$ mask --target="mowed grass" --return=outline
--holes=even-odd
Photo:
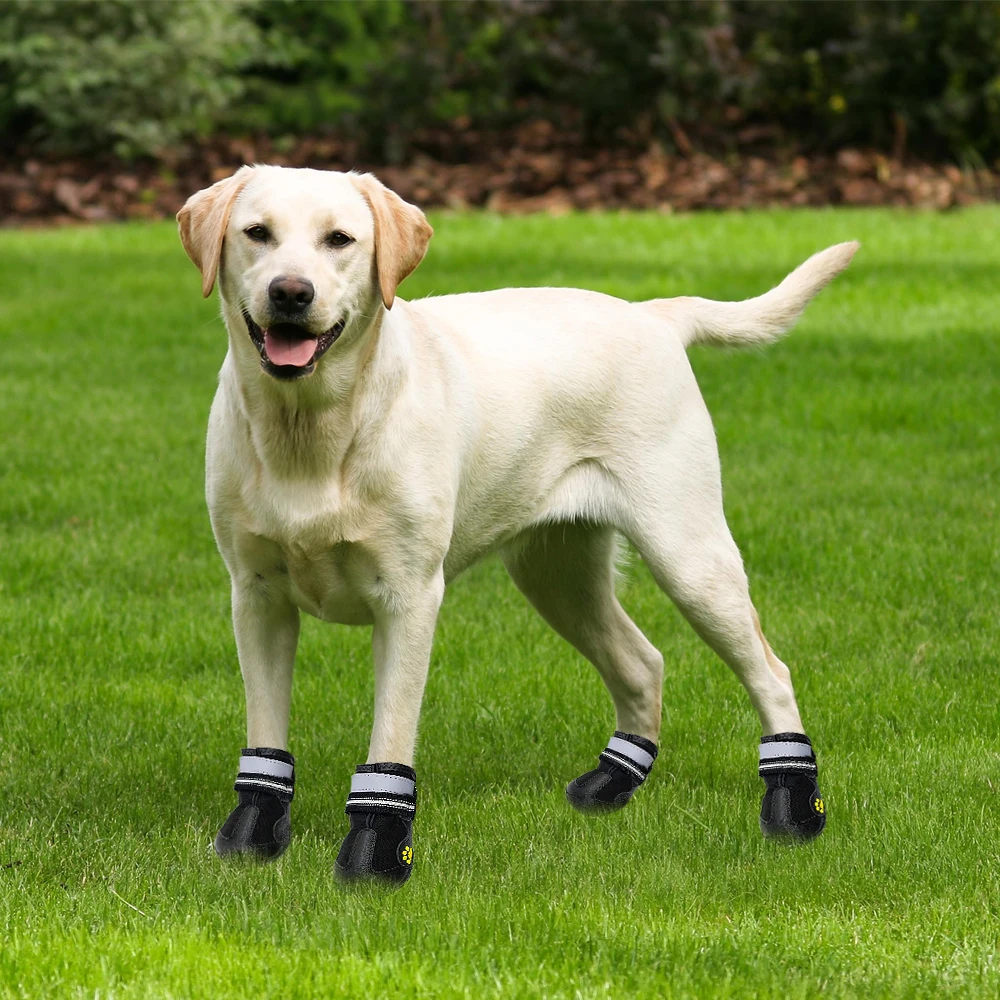
[[[738,682],[695,636],[637,563],[622,584],[622,601],[667,659],[661,755],[650,780],[623,814],[582,818],[564,803],[563,784],[592,765],[614,724],[610,703],[595,672],[536,617],[492,559],[453,583],[440,616],[421,728],[414,878],[398,893],[340,889],[332,879],[350,773],[366,752],[373,693],[368,631],[304,621],[294,696],[291,745],[299,764],[292,850],[274,867],[220,863],[208,846],[235,799],[231,787],[245,723],[224,568],[215,551],[202,496],[204,428],[226,336],[169,224],[0,234],[0,981],[0,997],[812,997],[996,996],[1000,990],[1000,898],[997,609],[1000,404],[1000,210],[983,208],[945,215],[833,210],[680,217],[616,215],[513,219],[439,214],[430,256],[403,288],[407,296],[524,284],[576,284],[635,299],[679,293],[739,299],[766,290],[815,249],[854,237],[864,244],[850,270],[822,294],[787,340],[763,352],[695,351],[692,359],[719,434],[729,517],[770,642],[793,669],[801,710],[818,749],[830,823],[822,839],[801,849],[763,843],[758,830],[757,722]]]

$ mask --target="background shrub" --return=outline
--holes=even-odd
[[[1000,156],[1000,5],[990,0],[917,1],[909,0],[867,0],[851,3],[825,2],[790,4],[750,0],[730,4],[736,44],[745,55],[748,70],[739,90],[742,111],[759,119],[768,115],[814,147],[829,148],[851,143],[887,147],[905,137],[914,150],[925,155],[973,159]]]
[[[239,70],[257,45],[256,28],[246,15],[245,3],[202,3],[195,0],[75,0],[5,0],[0,9],[0,128],[10,137],[27,137],[42,147],[63,153],[112,151],[127,156],[158,150],[213,127],[244,89]]]
[[[254,108],[242,121],[273,131],[344,129],[361,140],[366,152],[392,160],[404,156],[418,131],[464,118],[480,128],[500,127],[532,117],[545,117],[562,129],[578,129],[591,145],[626,135],[675,144],[690,136],[695,143],[724,149],[753,134],[813,152],[851,144],[909,148],[923,155],[975,160],[1000,155],[1000,3],[971,0],[867,0],[775,3],[771,0],[724,0],[592,3],[585,0],[414,2],[375,0],[320,6],[306,0],[263,0],[247,12],[267,38],[268,65],[248,71]]]
[[[0,6],[0,124],[12,139],[28,138],[60,150],[150,151],[209,130],[265,132],[277,136],[330,132],[357,139],[359,153],[393,163],[413,154],[435,129],[491,131],[539,117],[587,145],[659,139],[669,146],[699,146],[717,152],[761,143],[817,152],[852,144],[978,163],[1000,157],[1000,5],[992,0],[818,0],[809,3],[766,0],[659,0],[593,3],[586,0],[359,0],[324,4],[306,0],[238,0],[229,3],[11,0]]]

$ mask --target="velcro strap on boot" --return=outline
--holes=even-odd
[[[613,764],[625,770],[641,783],[646,779],[657,756],[657,748],[651,741],[616,730],[605,750],[601,752],[600,757],[609,764]]]
[[[771,736],[766,736],[761,739],[759,749],[759,773],[762,778],[769,774],[784,772],[797,772],[815,775],[817,771],[817,763],[811,743],[808,737],[800,733],[782,733]]]
[[[361,812],[391,814],[412,819],[416,809],[416,791],[415,770],[405,765],[392,763],[360,764],[351,779],[351,787],[345,810],[348,814]]]
[[[237,791],[258,792],[265,792],[281,796],[291,800],[294,794],[294,757],[286,751],[270,748],[244,748],[241,752],[238,775],[234,787]]]

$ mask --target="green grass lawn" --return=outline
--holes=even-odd
[[[273,867],[220,863],[208,846],[235,800],[231,787],[245,723],[224,568],[214,548],[202,494],[204,428],[226,336],[169,224],[0,234],[0,997],[514,997],[996,997],[1000,991],[1000,713],[997,698],[1000,405],[1000,209],[983,208],[945,215],[835,210],[694,216],[618,215],[507,219],[439,214],[429,258],[402,289],[407,296],[523,284],[583,285],[632,299],[685,293],[736,299],[764,291],[817,248],[858,237],[863,249],[784,343],[757,353],[696,350],[692,358],[720,438],[728,512],[771,645],[792,668],[806,726],[818,746],[829,822],[821,840],[797,849],[762,842],[758,829],[757,724],[746,696],[636,563],[623,583],[623,603],[666,657],[661,755],[650,780],[624,813],[597,819],[576,815],[563,800],[563,784],[592,765],[614,725],[611,705],[594,670],[537,619],[493,559],[475,567],[451,587],[440,618],[417,758],[421,794],[414,878],[398,893],[340,889],[332,879],[350,773],[366,754],[372,689],[368,631],[304,621],[293,706],[291,748],[299,761],[293,848]]]

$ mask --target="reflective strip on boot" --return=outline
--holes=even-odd
[[[769,773],[780,772],[797,772],[817,774],[817,764],[810,740],[803,734],[784,733],[762,738],[759,747],[759,773],[762,777]]]
[[[643,741],[654,748],[652,753],[631,740],[627,734],[616,731],[610,740],[606,748],[600,755],[604,761],[622,768],[632,775],[639,783],[643,782],[649,774],[657,753],[655,746],[649,741]]]
[[[347,799],[346,812],[388,812],[409,816],[415,815],[416,803],[416,785],[415,778],[393,772],[397,769],[404,770],[404,765],[364,765],[351,777],[351,788]],[[374,767],[392,767],[394,771],[371,770]],[[415,773],[409,768],[405,768],[411,774]]]
[[[269,748],[244,748],[241,753],[238,775],[234,787],[237,791],[258,791],[277,795],[291,799],[294,795],[294,757],[285,751]]]

